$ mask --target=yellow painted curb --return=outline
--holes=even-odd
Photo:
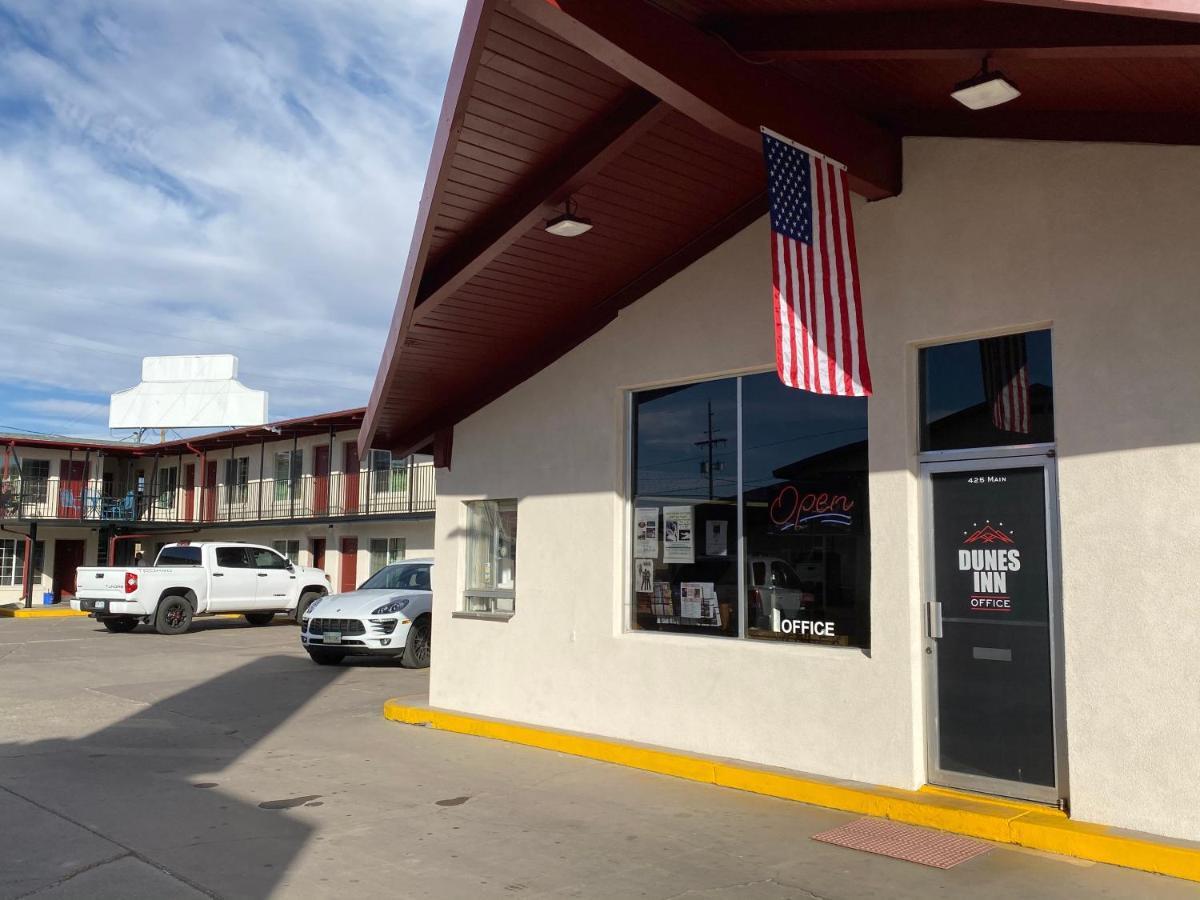
[[[914,791],[810,777],[607,739],[406,704],[390,699],[383,708],[387,720],[510,742],[608,762],[663,774],[843,811],[879,817],[950,832],[1200,882],[1200,847],[1146,835],[1135,835],[1096,825],[1071,820],[1058,810],[1029,803],[976,796],[930,786]]]
[[[0,608],[0,617],[13,618],[54,618],[77,617],[86,617],[88,613],[71,609],[41,609],[35,608]]]

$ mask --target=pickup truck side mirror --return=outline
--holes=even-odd
[[[294,572],[295,568],[294,564],[289,560],[286,565],[286,569],[290,572]]]

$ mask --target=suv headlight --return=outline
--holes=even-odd
[[[398,613],[407,607],[410,601],[409,598],[398,598],[374,610],[372,615],[381,615]]]

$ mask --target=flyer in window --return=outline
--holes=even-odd
[[[656,582],[653,586],[653,594],[651,602],[652,614],[659,617],[670,617],[674,615],[674,611],[670,584],[666,582]]]
[[[649,593],[653,591],[654,564],[654,560],[648,559],[636,559],[635,581],[637,593]]]
[[[719,612],[714,583],[684,582],[681,586],[681,618],[699,620],[708,623],[714,623],[718,620]]]
[[[635,557],[641,559],[655,559],[658,554],[658,541],[659,511],[657,507],[635,509]]]
[[[706,537],[705,554],[709,556],[728,556],[728,537],[729,523],[721,520],[709,520],[706,524]]]
[[[694,553],[693,506],[669,506],[663,508],[663,563],[694,563]]]

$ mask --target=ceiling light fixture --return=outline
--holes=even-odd
[[[951,94],[954,99],[970,109],[977,110],[996,106],[1012,100],[1020,96],[1020,91],[998,71],[988,72],[988,58],[984,57],[980,71],[974,76],[957,84]]]
[[[573,237],[581,235],[588,231],[593,227],[590,220],[575,215],[574,204],[568,195],[565,204],[565,213],[548,221],[545,226],[545,231],[553,235],[561,237]]]

